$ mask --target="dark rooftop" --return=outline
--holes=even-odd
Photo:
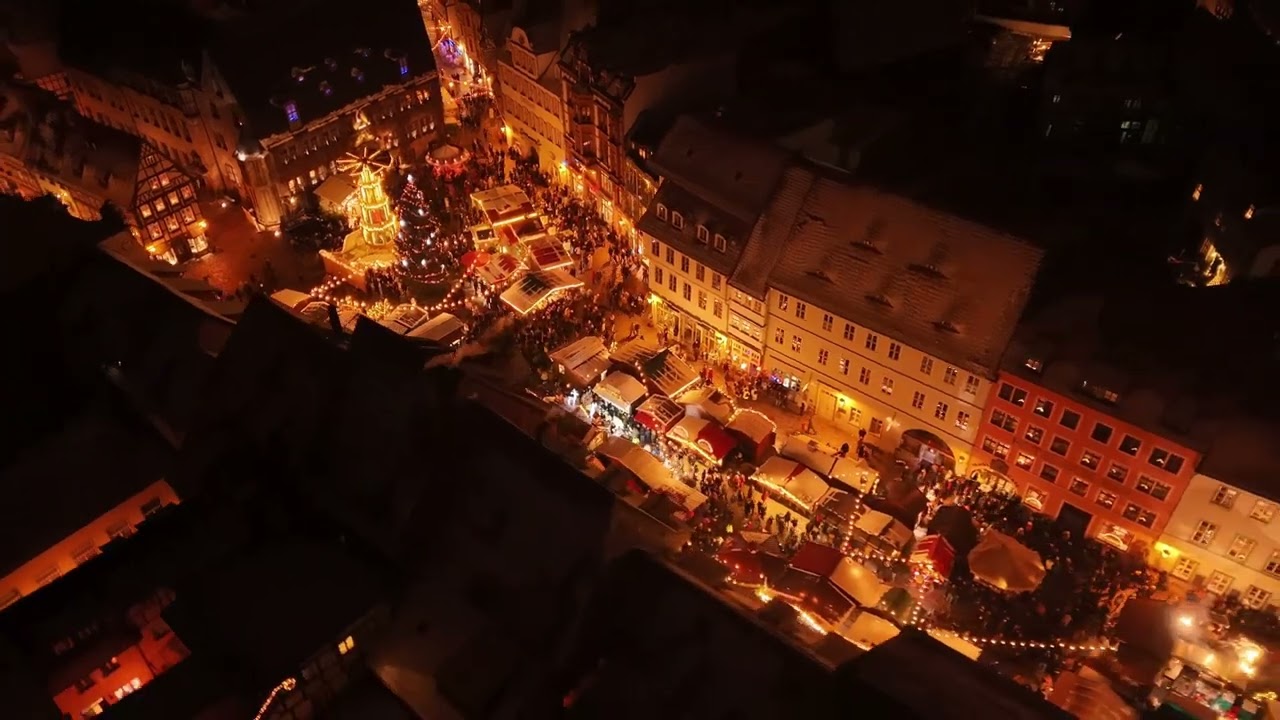
[[[218,24],[209,49],[238,102],[248,115],[250,130],[259,139],[290,129],[287,103],[295,103],[298,121],[306,125],[353,102],[436,70],[421,11],[414,0],[381,0],[360,5],[357,11],[346,0],[279,0]]]
[[[11,464],[0,471],[0,490],[5,496],[6,517],[0,524],[0,574],[7,574],[109,510],[163,478],[171,450],[146,423],[137,420],[121,400],[85,411],[70,421],[67,427],[21,455]]]

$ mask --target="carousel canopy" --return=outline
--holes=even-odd
[[[804,508],[811,509],[830,491],[830,487],[824,479],[799,463],[779,456],[774,456],[766,460],[751,478],[758,483],[787,496]]]
[[[420,324],[408,333],[408,337],[421,339],[446,346],[452,345],[461,340],[466,328],[465,324],[455,316],[449,313],[441,313]]]
[[[471,194],[471,201],[479,209],[490,224],[495,226],[519,220],[534,212],[533,204],[526,193],[516,185],[506,185]]]
[[[686,406],[689,413],[699,417],[711,419],[723,425],[729,424],[735,413],[735,408],[731,399],[720,391],[710,387],[702,387],[688,390],[678,397],[678,402]]]
[[[580,287],[584,284],[572,275],[562,270],[537,271],[526,274],[500,295],[500,298],[521,315],[527,314],[557,294],[569,289]],[[494,263],[490,262],[485,268],[491,267]]]
[[[553,351],[549,356],[552,361],[563,367],[564,372],[580,384],[588,384],[603,375],[609,368],[609,354],[602,339],[596,336],[587,336],[567,344]]]
[[[427,157],[428,163],[434,166],[442,166],[446,167],[459,165],[465,162],[469,157],[469,152],[451,144],[445,144],[431,150]]]
[[[610,373],[594,387],[594,392],[599,399],[626,413],[630,413],[638,402],[646,396],[647,390],[639,381],[626,374],[619,371]]]
[[[766,442],[776,431],[776,426],[770,418],[760,412],[749,409],[744,409],[737,412],[726,426],[728,430],[739,433],[753,442],[758,443]]]
[[[994,530],[988,530],[968,556],[970,570],[976,579],[1003,591],[1020,592],[1033,590],[1039,586],[1047,573],[1039,555],[1009,536]]]
[[[660,434],[664,434],[684,416],[684,408],[667,397],[660,395],[653,395],[643,402],[636,410],[635,418],[638,423]]]
[[[476,276],[491,286],[496,286],[503,283],[509,279],[517,272],[522,269],[523,265],[519,259],[512,255],[504,253],[500,253],[492,256],[475,270]]]
[[[551,236],[545,236],[535,240],[528,245],[528,255],[534,267],[541,270],[552,270],[567,267],[573,264],[573,259],[565,249],[563,243]]]
[[[724,460],[736,445],[735,441],[722,427],[711,421],[686,415],[667,432],[667,437],[677,441],[697,448],[704,454],[718,462]]]

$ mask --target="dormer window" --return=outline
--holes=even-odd
[[[1201,197],[1203,189],[1203,183],[1198,183],[1194,188],[1190,198],[1194,201],[1198,201]]]
[[[672,211],[671,216],[671,224],[677,229],[683,229],[685,224],[684,219],[681,213]]]
[[[668,210],[666,206],[660,203],[656,207],[655,213],[658,219],[665,221],[668,219]]]
[[[333,88],[331,84],[327,81],[322,81],[319,86],[322,93],[327,97],[333,95]]]
[[[714,249],[720,252],[726,252],[727,248],[727,241],[724,235],[716,233],[714,237]]]
[[[1039,358],[1029,357],[1024,362],[1024,366],[1028,369],[1034,372],[1039,373],[1043,370],[1043,362]]]
[[[699,242],[706,243],[709,241],[709,232],[706,226],[699,224],[696,229],[696,237]]]
[[[1252,219],[1255,213],[1255,206],[1251,203],[1244,212],[1243,216],[1245,220]]]
[[[1103,402],[1110,404],[1116,404],[1119,399],[1118,393],[1104,386],[1088,382],[1084,380],[1081,384],[1081,390],[1092,397]]]
[[[284,107],[289,123],[295,123],[299,122],[300,118],[296,102],[292,101],[286,102]]]

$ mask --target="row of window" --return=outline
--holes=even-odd
[[[713,247],[717,252],[727,252],[727,239],[722,233],[712,233],[705,225],[699,224],[696,229],[696,239],[703,244],[711,244],[714,237]],[[663,203],[657,203],[655,213],[659,220],[669,221],[671,225],[677,229],[682,229],[686,226],[684,217],[679,211],[669,210]]]
[[[1154,527],[1157,514],[1135,503],[1127,503],[1121,514],[1126,519],[1148,528]],[[984,451],[999,459],[1008,459],[1011,447],[989,436],[985,436],[981,446]],[[1104,488],[1099,488],[1095,495],[1095,503],[1108,510],[1113,509],[1119,498],[1117,494]],[[1057,484],[1061,472],[1059,468],[1046,462],[1042,462],[1037,476],[1048,482]],[[1068,491],[1080,497],[1086,497],[1090,490],[1090,483],[1079,477],[1073,476],[1067,487]],[[1167,497],[1171,487],[1153,482],[1144,492],[1160,500]],[[1035,457],[1020,452],[1013,463],[1020,468],[1030,472],[1035,464]]]
[[[703,264],[692,260],[689,256],[682,253],[678,253],[671,247],[665,247],[665,262],[674,269],[677,265],[682,273],[689,276],[691,265],[694,269],[693,275],[698,282],[705,282],[708,269]],[[663,245],[654,238],[651,242],[651,254],[656,259],[662,258]],[[711,286],[713,290],[720,290],[724,279],[719,273],[711,271]],[[662,284],[661,268],[656,268],[655,273],[655,280],[658,285]]]
[[[1256,501],[1250,513],[1252,519],[1268,524],[1274,519],[1277,509],[1276,503],[1261,499]],[[1239,495],[1238,490],[1222,484],[1211,498],[1211,502],[1227,509],[1232,509]]]
[[[938,401],[933,408],[933,418],[944,422],[951,418],[949,404],[945,401]],[[967,431],[970,421],[970,414],[965,411],[957,411],[953,418],[957,428]],[[881,394],[892,395],[895,388],[894,378],[884,374],[880,387]],[[869,387],[872,379],[872,370],[865,366],[860,368],[857,383]],[[914,391],[911,405],[914,409],[923,410],[925,405],[925,393]],[[792,334],[790,348],[793,353],[801,353],[804,338],[798,334]],[[830,352],[825,348],[818,350],[817,361],[820,366],[827,366],[831,358]],[[840,375],[847,376],[850,372],[850,358],[841,356],[838,365]],[[786,331],[782,328],[775,328],[773,340],[776,345],[785,346]]]
[[[1242,605],[1254,609],[1261,609],[1267,606],[1271,595],[1269,591],[1259,587],[1250,585],[1241,596]],[[1226,594],[1234,582],[1234,577],[1220,571],[1214,571],[1208,578],[1204,586],[1206,591],[1218,595]],[[1182,557],[1177,562],[1169,574],[1180,579],[1188,581],[1194,576],[1200,562],[1190,557]],[[1280,552],[1276,552],[1267,566],[1280,569]]]
[[[697,305],[700,310],[706,311],[708,304],[708,293],[700,288],[697,292]],[[675,272],[666,273],[667,284],[670,291],[675,293],[680,285]],[[713,315],[717,318],[722,318],[724,313],[723,302],[718,298],[712,301]],[[682,297],[687,302],[693,302],[693,289],[689,282],[685,281],[682,288]],[[663,268],[654,268],[654,281],[660,286],[664,276]]]
[[[1147,457],[1148,464],[1176,475],[1185,466],[1185,458],[1175,453],[1154,446]],[[1025,407],[1029,397],[1028,391],[1003,382],[997,393],[999,398],[1018,407]],[[1089,439],[1105,447],[1110,447],[1117,434],[1113,427],[1103,422],[1095,422],[1089,434]],[[1138,457],[1143,444],[1140,439],[1130,434],[1123,433],[1114,447],[1122,453]],[[1058,424],[1072,431],[1078,431],[1082,418],[1080,413],[1069,408],[1063,408],[1058,417]],[[1056,403],[1041,396],[1032,407],[1032,413],[1047,420],[1051,420],[1055,417]],[[1006,413],[1000,413],[1000,421],[994,413],[991,422],[1011,432],[1016,432],[1017,419]],[[1036,428],[1041,435],[1044,430]]]
[[[863,344],[866,350],[873,352],[879,351],[880,335],[864,330]],[[900,361],[903,347],[896,341],[888,341],[885,353],[890,361]],[[942,381],[946,384],[953,386],[957,385],[960,370],[947,364],[944,369]],[[968,373],[964,387],[964,392],[970,395],[976,395],[980,385],[980,378]],[[853,342],[857,334],[856,326],[845,321],[840,335],[845,342]],[[923,375],[931,377],[934,369],[934,359],[926,355],[922,357],[919,370]],[[792,298],[784,294],[777,294],[777,309],[781,312],[787,312],[792,306]],[[797,299],[794,304],[794,316],[800,320],[805,320],[807,316],[808,304]],[[833,333],[835,320],[834,316],[824,312],[821,321],[822,331]]]

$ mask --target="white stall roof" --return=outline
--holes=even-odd
[[[898,548],[904,547],[911,538],[912,533],[904,524],[885,513],[875,510],[867,510],[855,523],[855,527],[865,533],[873,537],[882,537]]]
[[[889,640],[895,637],[900,633],[900,629],[891,621],[872,613],[855,611],[856,615],[847,626],[837,628],[837,633],[854,644],[864,649],[869,649]]]
[[[295,310],[299,310],[306,305],[313,301],[312,296],[307,293],[290,289],[281,289],[271,295],[271,299],[288,308]]]
[[[829,578],[831,582],[860,605],[864,607],[875,607],[890,587],[879,580],[872,571],[860,563],[848,557],[843,557],[839,562]]]
[[[790,436],[786,439],[780,452],[782,456],[801,463],[820,475],[829,477],[835,464],[837,449],[808,436],[796,434]]]
[[[863,493],[869,493],[873,488],[879,474],[862,459],[845,457],[836,459],[830,473],[829,477],[857,490]]]
[[[428,316],[427,310],[418,306],[410,304],[403,304],[395,307],[379,320],[379,324],[403,335],[408,333],[423,323]]]
[[[595,386],[594,391],[597,397],[615,407],[626,412],[631,412],[634,407],[647,393],[645,386],[634,378],[620,371],[614,371],[608,375]]]
[[[583,286],[583,282],[567,272],[559,270],[529,272],[500,295],[502,300],[523,316],[528,313],[561,291]],[[486,267],[494,263],[490,262]]]
[[[433,342],[448,345],[459,339],[466,328],[465,324],[454,315],[442,312],[420,324],[408,333],[409,337],[424,339]]]
[[[830,487],[824,479],[799,463],[779,456],[773,456],[766,460],[751,478],[756,481],[786,495],[804,507],[810,509],[830,491]]]
[[[756,410],[744,409],[737,412],[729,423],[727,428],[741,433],[748,438],[755,442],[760,442],[764,440],[772,433],[776,432],[776,426],[771,419]]]

